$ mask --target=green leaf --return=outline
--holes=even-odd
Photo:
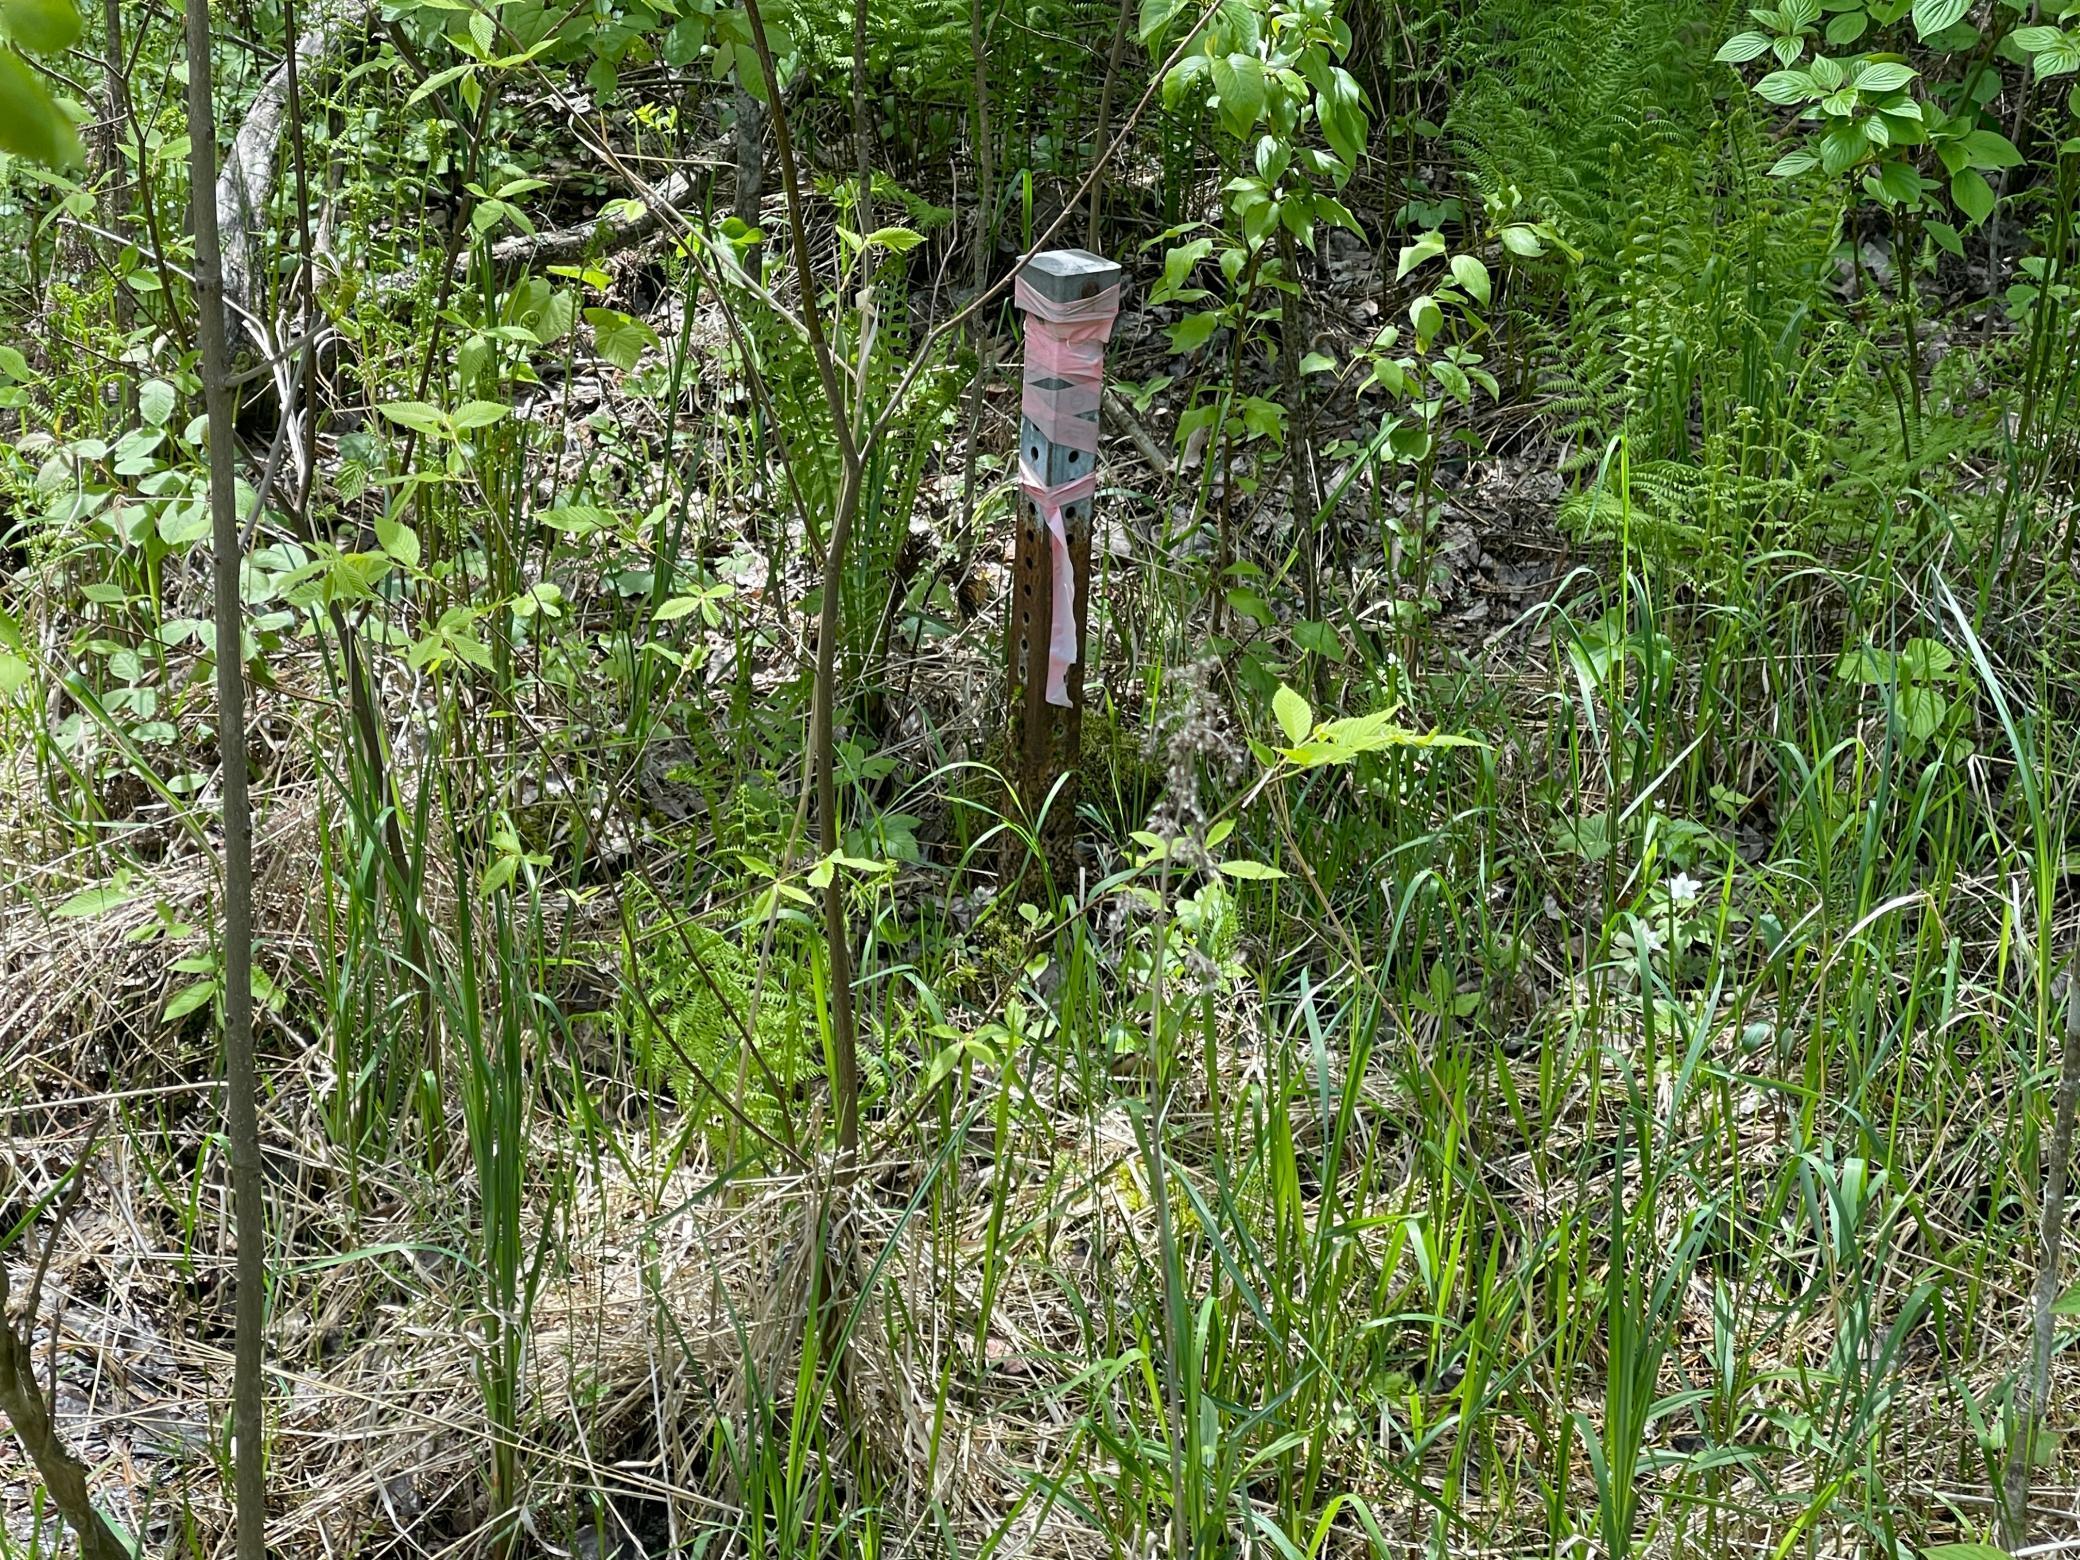
[[[1296,746],[1303,742],[1313,728],[1313,716],[1311,708],[1306,699],[1282,682],[1273,698],[1273,714],[1289,744]]]
[[[658,345],[658,337],[647,324],[618,311],[602,308],[586,308],[583,315],[594,331],[595,346],[600,356],[625,372],[633,371],[643,352]]]
[[[1414,242],[1402,248],[1397,262],[1396,281],[1402,279],[1415,267],[1445,252],[1446,244],[1442,234],[1433,231],[1425,234]],[[1507,228],[1503,241],[1508,245]]]
[[[164,427],[173,413],[177,400],[175,388],[165,380],[156,378],[144,381],[138,388],[138,409],[143,419],[153,427]]]
[[[444,437],[447,432],[447,424],[440,409],[427,403],[415,401],[380,403],[376,410],[388,420],[415,432],[431,437]]]
[[[452,426],[458,430],[470,430],[494,425],[505,418],[511,409],[502,403],[485,400],[471,400],[464,403],[453,415]]]
[[[80,919],[94,917],[127,903],[133,897],[127,874],[122,874],[110,883],[83,890],[69,897],[52,912],[57,918]]]
[[[1219,871],[1225,875],[1242,881],[1273,881],[1285,879],[1289,876],[1282,870],[1254,860],[1239,859],[1224,861],[1218,864]]]
[[[1485,307],[1491,301],[1491,283],[1487,268],[1477,257],[1467,254],[1458,254],[1451,258],[1450,269],[1453,276],[1465,290]]]
[[[1818,158],[1810,151],[1798,150],[1784,154],[1768,170],[1770,176],[1787,177],[1808,172],[1818,165]]]
[[[0,0],[0,28],[12,42],[24,50],[41,54],[57,54],[69,48],[80,38],[82,27],[80,15],[70,0]]]
[[[1953,25],[1963,17],[1969,7],[1969,0],[1915,0],[1912,17],[1917,35],[1924,40]]]
[[[1922,1560],[2012,1560],[2008,1552],[1992,1544],[1979,1542],[1965,1542],[1932,1546],[1918,1551]]]
[[[0,45],[0,150],[56,169],[82,166],[84,159],[76,129],[44,87],[36,73],[14,49]]]
[[[2023,160],[2021,153],[2005,135],[1993,130],[1979,129],[1971,132],[1962,139],[1961,148],[1969,166],[1982,169],[2002,169],[2020,165]]]
[[[1246,135],[1263,113],[1266,99],[1266,83],[1261,62],[1253,55],[1236,53],[1213,59],[1212,78],[1219,112],[1227,129],[1238,137]]]
[[[1907,85],[1917,73],[1910,66],[1894,61],[1878,61],[1867,64],[1855,78],[1854,85],[1860,93],[1874,94],[1894,91]]]
[[[1758,57],[1769,50],[1771,41],[1767,35],[1757,32],[1745,32],[1728,39],[1720,48],[1714,57],[1715,62],[1733,64],[1745,63]]]
[[[652,616],[652,622],[670,622],[686,616],[697,610],[701,603],[701,598],[697,596],[675,596],[661,603]]]
[[[1964,250],[1961,238],[1954,226],[1946,222],[1930,221],[1926,224],[1926,230],[1931,238],[1945,251],[1960,259],[1964,257]]]
[[[1139,40],[1145,45],[1163,31],[1184,7],[1184,0],[1142,0],[1139,17]]]
[[[1787,106],[1804,100],[1814,94],[1814,82],[1807,72],[1787,69],[1772,72],[1761,79],[1753,89],[1767,101],[1782,106]]]
[[[39,377],[31,370],[22,352],[11,346],[0,345],[0,375],[17,385],[32,383]]]
[[[899,253],[912,249],[923,242],[923,235],[905,227],[897,226],[889,226],[876,229],[865,237],[866,246],[883,248]]]
[[[1186,316],[1169,328],[1169,343],[1172,352],[1178,355],[1188,355],[1205,344],[1222,322],[1220,311],[1204,311]]]
[[[1539,258],[1545,253],[1544,246],[1535,228],[1528,224],[1511,224],[1501,229],[1498,236],[1505,249],[1523,258]]]
[[[1860,9],[1840,13],[1833,17],[1825,30],[1826,41],[1833,46],[1846,46],[1855,42],[1867,30],[1868,18]]]
[[[406,524],[385,516],[375,519],[374,528],[378,542],[385,554],[408,568],[417,568],[421,557],[420,542],[415,530]]]
[[[214,998],[218,989],[218,982],[212,978],[190,984],[171,996],[162,1013],[162,1021],[172,1023],[198,1010]]]
[[[1975,170],[1967,168],[1952,177],[1951,184],[1951,198],[1974,227],[1983,223],[1992,212],[1996,204],[1995,194],[1983,176]]]

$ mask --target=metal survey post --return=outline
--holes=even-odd
[[[1020,442],[1020,506],[1006,644],[1012,756],[1019,798],[1030,815],[1044,803],[1060,777],[1069,779],[1049,812],[1061,827],[1072,816],[1080,750],[1090,592],[1091,520],[1094,500],[1105,348],[1118,312],[1122,267],[1081,249],[1038,253],[1016,278],[1016,300],[1027,321]]]

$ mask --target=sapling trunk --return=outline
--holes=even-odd
[[[265,1222],[260,1176],[257,1067],[252,1034],[251,961],[253,928],[250,806],[247,781],[240,582],[241,540],[235,499],[234,432],[222,266],[215,203],[215,145],[208,0],[186,0],[187,97],[196,320],[208,431],[208,466],[212,527],[216,681],[222,813],[222,979],[227,1114],[236,1243],[233,1418],[235,1471],[236,1547],[237,1560],[266,1560],[261,1375],[265,1290]]]

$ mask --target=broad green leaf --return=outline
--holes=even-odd
[[[420,542],[415,530],[406,524],[385,516],[375,519],[374,528],[378,542],[385,553],[407,568],[417,568],[421,557]]]
[[[164,427],[175,409],[177,394],[173,386],[163,379],[154,378],[144,381],[138,388],[138,405],[140,414],[146,422],[155,427]]]
[[[1433,231],[1425,234],[1414,242],[1402,248],[1398,258],[1396,276],[1397,281],[1405,277],[1415,267],[1445,252],[1446,244],[1442,234]]]
[[[126,903],[133,897],[127,877],[119,876],[115,881],[81,891],[71,896],[58,906],[53,913],[57,918],[78,919],[97,916]]]
[[[1859,9],[1839,13],[1830,20],[1824,34],[1829,45],[1839,47],[1851,45],[1862,36],[1868,25],[1868,16]]]
[[[1491,283],[1487,267],[1476,257],[1469,254],[1459,254],[1452,257],[1450,267],[1453,276],[1468,293],[1484,306],[1491,301]]]
[[[79,39],[82,29],[81,17],[71,0],[0,0],[0,30],[18,47],[33,53],[56,54],[68,49]]]
[[[162,1014],[162,1021],[172,1023],[198,1010],[211,1001],[217,993],[218,983],[212,978],[190,984],[170,997]]]
[[[1767,35],[1757,32],[1745,32],[1728,39],[1720,48],[1714,58],[1717,63],[1738,64],[1753,60],[1769,50],[1771,41]]]
[[[1184,7],[1184,0],[1142,0],[1139,16],[1139,40],[1145,44],[1162,32]]]
[[[1880,60],[1866,65],[1855,78],[1854,85],[1860,93],[1873,94],[1894,91],[1908,84],[1917,73],[1910,67],[1900,62]]]
[[[592,505],[573,504],[556,506],[540,512],[536,517],[541,524],[574,536],[581,536],[612,526],[613,517],[608,510]]]
[[[1912,16],[1917,35],[1923,40],[1953,25],[1964,16],[1969,7],[1969,0],[1915,0]]]
[[[16,384],[27,384],[39,378],[30,368],[24,355],[17,349],[11,346],[0,345],[0,375]]]
[[[1224,861],[1218,864],[1220,872],[1235,879],[1247,881],[1273,881],[1285,879],[1288,875],[1282,870],[1254,860],[1239,859]]]
[[[885,226],[866,235],[865,244],[869,247],[880,247],[899,253],[912,249],[923,242],[923,235],[903,226]]]
[[[413,401],[380,403],[376,409],[385,418],[415,432],[432,437],[441,437],[447,433],[447,424],[439,408],[423,402]]]
[[[1246,135],[1263,113],[1266,99],[1266,87],[1262,64],[1254,55],[1235,53],[1213,59],[1212,78],[1219,112],[1227,129],[1238,137]]]
[[[1797,70],[1785,69],[1772,72],[1761,79],[1753,89],[1767,101],[1782,106],[1786,106],[1803,101],[1814,94],[1814,82],[1807,72]]]
[[[685,617],[697,610],[702,602],[700,596],[674,596],[661,603],[652,616],[652,622],[669,622]]]
[[[1995,194],[1983,176],[1975,170],[1967,168],[1952,177],[1951,184],[1952,199],[1973,226],[1983,223],[1994,209],[1996,202]]]
[[[2023,160],[2021,153],[2005,135],[1993,130],[1979,129],[1971,132],[1962,139],[1961,148],[1969,166],[1982,169],[2002,169],[2020,165]]]
[[[37,74],[15,50],[0,44],[0,151],[59,169],[81,166],[84,159],[75,127],[46,90]]]
[[[602,357],[625,372],[633,370],[644,351],[658,345],[658,337],[646,323],[614,310],[596,307],[584,309],[584,318],[593,326],[596,349]]]
[[[494,425],[505,418],[511,409],[502,403],[485,400],[469,400],[457,409],[452,418],[452,426],[458,430],[470,430]]]
[[[1544,245],[1537,230],[1530,224],[1509,224],[1500,230],[1498,236],[1505,249],[1523,258],[1540,258],[1545,252]]]
[[[1204,311],[1186,316],[1170,327],[1168,334],[1171,351],[1179,355],[1187,355],[1203,346],[1222,322],[1219,311]]]
[[[0,650],[0,696],[11,695],[18,692],[32,680],[33,669],[27,660],[12,651]]]
[[[1304,740],[1313,728],[1313,716],[1311,708],[1305,698],[1285,684],[1281,684],[1273,699],[1273,714],[1288,743],[1296,746]]]

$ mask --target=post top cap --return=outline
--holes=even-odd
[[[1071,248],[1046,251],[1033,256],[1024,267],[1025,278],[1035,290],[1056,302],[1069,302],[1089,297],[1118,281],[1122,271],[1119,264],[1083,249]]]

